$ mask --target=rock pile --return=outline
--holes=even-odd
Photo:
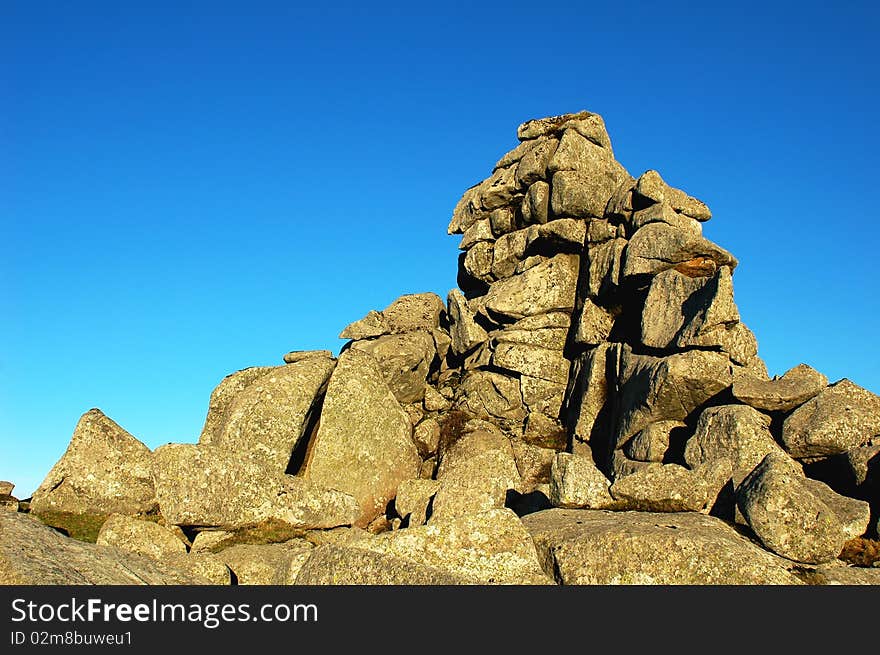
[[[461,235],[458,284],[444,301],[433,293],[409,294],[345,327],[340,336],[349,340],[337,359],[328,351],[290,352],[281,366],[248,368],[226,377],[212,393],[205,425],[197,444],[167,444],[153,452],[96,409],[82,416],[67,451],[34,495],[29,514],[95,546],[40,533],[41,526],[22,512],[0,512],[0,580],[40,582],[42,565],[66,556],[104,561],[136,557],[144,580],[295,584],[608,584],[612,583],[717,584],[879,583],[880,569],[872,568],[879,509],[880,398],[845,379],[834,383],[805,364],[771,380],[734,302],[733,279],[737,258],[701,234],[711,214],[705,203],[669,185],[652,169],[634,178],[616,160],[600,115],[583,112],[525,122],[518,130],[519,145],[500,159],[487,179],[467,190],[454,210],[448,233]],[[79,565],[69,582],[106,582],[106,575]],[[42,553],[37,564],[21,560],[25,541]],[[861,568],[849,567],[838,557],[857,550]]]

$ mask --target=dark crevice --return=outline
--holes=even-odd
[[[308,458],[311,448],[320,425],[320,419],[329,383],[329,378],[319,391],[309,411],[305,421],[302,435],[292,453],[284,473],[291,475],[300,475]]]

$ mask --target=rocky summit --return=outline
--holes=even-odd
[[[11,483],[0,483],[0,582],[27,584],[676,584],[880,584],[880,398],[846,379],[832,382],[805,363],[771,379],[733,298],[737,257],[703,236],[702,225],[713,216],[705,203],[666,182],[655,169],[633,176],[616,160],[602,116],[585,111],[524,122],[517,130],[518,145],[500,158],[485,180],[466,190],[455,208],[447,232],[461,236],[456,287],[445,300],[432,293],[409,294],[344,326],[339,337],[349,340],[336,358],[329,350],[284,353],[283,364],[238,370],[222,380],[211,395],[203,431],[196,442],[150,449],[96,408],[84,414],[65,453],[30,500],[17,500]]]

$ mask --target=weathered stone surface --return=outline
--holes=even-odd
[[[622,449],[616,449],[611,454],[610,469],[612,481],[616,481],[645,469],[651,465],[651,463],[630,459]]]
[[[427,519],[427,512],[432,498],[437,492],[441,484],[438,480],[426,479],[414,479],[401,482],[395,502],[395,507],[399,516],[408,520],[408,526],[424,525]]]
[[[616,504],[609,491],[611,483],[596,466],[591,458],[568,453],[557,453],[552,464],[550,478],[549,496],[552,506],[566,508],[588,508],[597,509],[612,508]]]
[[[554,449],[539,446],[521,441],[513,441],[512,445],[514,457],[521,480],[520,493],[527,494],[533,492],[538,486],[548,484],[550,480],[551,467],[557,453]]]
[[[829,562],[838,556],[852,531],[852,525],[843,526],[853,519],[848,514],[842,518],[822,499],[828,494],[815,492],[816,486],[804,478],[797,465],[785,455],[769,453],[743,482],[737,492],[737,503],[749,525],[764,545],[773,552],[793,560],[810,563]],[[866,518],[862,531],[868,527]]]
[[[687,442],[684,453],[686,462],[692,469],[719,459],[730,459],[733,465],[732,478],[734,485],[739,485],[769,453],[783,454],[782,450],[773,437],[770,431],[771,418],[746,405],[725,405],[708,408],[701,413],[694,434]]]
[[[312,552],[315,546],[303,539],[294,539],[283,543],[258,545],[250,544],[236,545],[218,552],[217,555],[235,575],[239,585],[267,585],[290,584],[295,580],[300,569]]]
[[[702,225],[695,219],[676,212],[668,202],[661,202],[633,212],[629,220],[632,233],[645,225],[658,222],[667,224],[678,230],[689,231],[702,236]]]
[[[611,495],[627,509],[655,512],[667,512],[708,511],[714,503],[724,482],[730,478],[729,462],[727,466],[727,475],[719,481],[717,476],[706,478],[677,464],[652,463],[640,470],[616,480],[610,490]]]
[[[712,260],[719,266],[735,268],[738,262],[732,254],[704,238],[692,232],[679,230],[664,223],[651,223],[639,229],[629,241],[624,258],[622,274],[624,278],[645,274],[654,275],[677,265],[699,257],[704,257]]]
[[[353,350],[340,355],[337,366],[330,380],[321,416],[320,424],[305,465],[305,476],[316,484],[351,494],[360,505],[361,512],[355,524],[362,528],[385,510],[386,505],[395,495],[400,481],[417,477],[421,462],[416,448],[411,439],[412,424],[385,382],[373,356]]]
[[[416,331],[407,333],[387,335],[371,340],[356,341],[352,345],[351,350],[364,352],[374,357],[385,381],[397,400],[402,404],[421,402],[424,396],[427,376],[436,353],[434,340],[430,333],[425,331]]]
[[[524,222],[528,224],[541,224],[546,223],[549,219],[550,199],[551,195],[550,190],[550,185],[543,181],[537,181],[529,187],[522,204],[522,214]]]
[[[389,333],[390,330],[382,314],[374,310],[370,310],[365,317],[348,325],[338,336],[342,339],[360,339],[377,337]]]
[[[805,364],[801,364],[786,372],[783,376],[768,380],[747,376],[740,377],[733,383],[732,392],[734,397],[746,404],[761,410],[774,411],[790,411],[814,397],[828,385],[827,377]]]
[[[578,256],[561,254],[516,276],[492,285],[485,299],[485,307],[489,312],[489,317],[498,316],[516,320],[528,316],[557,311],[569,311],[573,310],[578,273]]]
[[[92,409],[80,418],[67,449],[33,495],[30,507],[34,514],[60,513],[106,515],[113,513],[135,514],[148,512],[156,507],[155,494],[150,473],[152,455],[150,449],[97,409]]]
[[[708,221],[711,217],[711,213],[706,205],[701,201],[688,195],[681,190],[669,186],[656,170],[647,170],[637,181],[634,190],[638,196],[652,203],[669,203],[673,210],[691,217],[700,221]]]
[[[467,250],[479,242],[494,242],[495,238],[491,226],[490,217],[476,222],[464,232],[462,239],[459,245],[459,250]]]
[[[865,445],[852,449],[845,454],[848,467],[852,473],[852,481],[857,486],[864,485],[875,480],[880,484],[880,438],[875,437],[869,440]]]
[[[254,380],[226,403],[222,416],[218,417],[213,434],[205,434],[203,443],[225,450],[273,472],[282,473],[286,470],[293,452],[302,439],[307,437],[306,430],[335,364],[332,358],[314,357],[291,364],[274,368]]]
[[[354,498],[348,494],[294,476],[270,473],[229,452],[212,447],[187,444],[169,444],[155,450],[153,474],[161,513],[170,524],[235,528],[274,518],[291,526],[305,528],[327,528],[354,523],[358,515],[358,507]]]
[[[517,343],[501,342],[497,346],[492,357],[492,364],[499,368],[562,384],[567,384],[570,363],[563,356],[561,351],[538,347]]]
[[[464,254],[463,267],[466,273],[474,279],[485,283],[489,283],[493,281],[492,269],[494,257],[494,250],[493,245],[487,242],[478,242]],[[467,291],[461,283],[461,272],[459,275],[459,285]]]
[[[842,453],[864,444],[873,436],[880,434],[880,397],[847,380],[843,380],[831,385],[803,404],[784,420],[782,438],[785,449],[794,457],[818,457]]]
[[[235,536],[234,532],[223,530],[203,530],[198,532],[193,540],[190,552],[195,554],[202,553],[211,553],[221,550],[225,547],[233,545]]]
[[[548,416],[539,411],[532,411],[526,419],[522,437],[525,442],[545,448],[552,449],[556,451],[563,450],[567,447],[568,441],[566,431],[557,419]]]
[[[614,316],[594,303],[590,298],[585,298],[577,320],[577,328],[574,339],[575,343],[583,345],[595,346],[607,341],[614,324]]]
[[[205,579],[210,585],[232,585],[232,572],[219,557],[212,553],[192,553],[186,554],[177,553],[165,556],[163,561],[172,567],[196,577]]]
[[[199,443],[210,443],[221,428],[227,411],[232,402],[249,386],[261,377],[273,371],[278,367],[261,366],[263,367],[252,367],[240,370],[225,377],[212,392],[210,396],[208,411],[202,431],[199,438]]]
[[[604,188],[611,187],[602,203],[601,211],[595,215],[601,219],[609,199],[621,183],[629,177],[625,170],[614,158],[612,153],[607,149],[592,142],[572,128],[564,132],[554,153],[547,166],[547,171],[552,174],[562,171],[575,171],[596,180]],[[557,216],[563,216],[567,214],[557,212]]]
[[[517,188],[524,189],[539,181],[546,181],[548,177],[547,168],[557,149],[559,141],[554,138],[539,140],[524,155],[515,170],[515,180]]]
[[[439,327],[441,317],[446,309],[442,299],[436,294],[428,292],[426,293],[407,294],[398,298],[382,311],[383,318],[392,334],[400,334],[417,330],[424,330],[429,331]]]
[[[516,344],[543,349],[555,350],[560,352],[564,349],[568,333],[568,327],[552,327],[533,329],[521,329],[520,325],[529,318],[521,320],[507,328],[492,332],[490,336],[494,339],[496,347],[502,343]]]
[[[479,183],[466,190],[454,209],[453,214],[447,229],[447,234],[460,234],[477,220],[485,213],[482,209],[479,196]]]
[[[473,313],[470,309],[464,296],[458,289],[454,289],[449,292],[448,299],[448,311],[450,319],[450,335],[452,339],[452,350],[457,354],[465,354],[480,344],[488,340],[488,336],[485,330],[475,322]]]
[[[293,583],[297,585],[448,585],[479,584],[477,582],[440,567],[436,567],[387,553],[375,552],[351,546],[330,544],[317,547],[303,565]]]
[[[516,166],[510,166],[500,169],[496,169],[491,176],[482,182],[479,187],[480,201],[483,209],[492,211],[497,208],[502,207],[510,203],[516,193],[517,189],[514,175]]]
[[[721,353],[694,350],[659,358],[634,354],[625,348],[621,358],[621,375],[622,385],[619,401],[620,409],[617,433],[617,447],[621,447],[634,435],[649,424],[662,420],[683,420],[695,409],[714,396],[730,386],[732,379],[728,357]]]
[[[726,333],[728,325],[738,322],[740,317],[733,298],[733,290],[730,269],[722,266],[714,277],[708,278],[691,278],[671,268],[653,277],[641,318],[641,337],[644,344],[651,347],[663,349],[721,345],[721,334]]]
[[[429,385],[426,388],[425,393],[425,397],[423,401],[424,410],[431,412],[438,412],[448,410],[452,403],[443,395],[433,387]]]
[[[433,501],[433,513],[428,523],[504,507],[507,491],[521,488],[521,481],[510,442],[505,438],[485,432],[475,432],[465,436],[444,453],[436,476],[440,484]]]
[[[800,584],[799,580],[786,570],[786,563],[747,540],[719,519],[696,513],[667,514],[659,517],[655,513],[552,509],[525,516],[522,521],[533,537],[545,571],[562,584],[681,584],[704,585],[771,584]]]
[[[523,402],[531,412],[538,412],[548,416],[556,417],[560,415],[567,384],[527,375],[522,375],[519,382]]]
[[[814,584],[855,586],[872,585],[880,585],[880,568],[867,568],[848,566],[838,563],[821,564],[815,571],[813,576],[818,579]]]
[[[621,279],[622,259],[626,248],[627,240],[620,238],[616,238],[589,248],[587,256],[587,261],[589,268],[587,274],[587,293],[590,298],[600,298],[613,293],[619,286]]]
[[[477,584],[551,584],[540,567],[532,541],[518,517],[510,509],[495,509],[485,512],[461,516],[416,527],[381,534],[373,538],[352,543],[352,547],[393,556],[450,573]]]
[[[417,425],[413,432],[413,441],[422,457],[430,456],[436,453],[440,437],[440,426],[437,420],[433,418],[426,418]]]
[[[624,177],[625,173],[622,168],[611,167],[596,172],[576,170],[561,170],[553,174],[551,183],[550,206],[553,215],[559,217],[588,218],[602,218],[608,201]]]
[[[517,132],[517,136],[521,141],[559,133],[569,129],[575,130],[590,141],[611,151],[611,144],[604,121],[600,115],[586,111],[581,112],[530,120],[520,125]]]
[[[574,447],[579,443],[589,443],[594,432],[602,428],[602,417],[608,398],[608,382],[607,371],[609,352],[613,361],[617,349],[610,344],[604,343],[580,355],[574,364],[567,394],[567,424],[572,432]]]
[[[498,373],[480,370],[468,372],[457,389],[454,402],[456,406],[478,418],[490,418],[494,417],[521,421],[526,416],[519,382],[511,377]]]
[[[113,547],[84,543],[64,536],[24,513],[0,512],[0,585],[140,585],[145,584],[168,585],[211,584],[210,580],[197,576],[161,561],[139,554]]]
[[[847,540],[863,536],[867,530],[870,520],[870,507],[867,502],[838,494],[826,484],[818,480],[804,478],[803,482],[812,494],[826,505],[834,514],[840,522]]]
[[[7,481],[0,481],[0,496],[11,496],[13,491],[15,487],[14,483]]]
[[[283,361],[288,364],[294,364],[308,359],[317,358],[325,359],[334,357],[330,350],[300,350],[286,353],[283,357]]]
[[[151,521],[137,519],[133,517],[117,514],[113,514],[105,521],[97,538],[96,544],[106,546],[114,546],[124,550],[138,553],[158,559],[179,554],[185,555],[187,551],[185,543],[169,529]]]
[[[670,442],[670,435],[672,431],[687,428],[683,422],[676,420],[663,420],[649,425],[640,431],[626,444],[625,453],[630,459],[647,462],[662,462],[669,448]]]

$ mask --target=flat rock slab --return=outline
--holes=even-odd
[[[404,529],[351,543],[352,547],[402,558],[411,562],[438,569],[476,584],[542,584],[553,583],[543,573],[530,536],[517,516],[510,509],[496,509],[485,512],[460,516],[423,526]]]
[[[303,565],[293,583],[297,585],[450,585],[475,584],[472,580],[449,571],[413,561],[387,553],[374,552],[343,545],[328,544],[317,547]]]
[[[524,516],[523,523],[534,540],[545,571],[555,574],[558,583],[570,585],[643,584],[737,585],[742,584],[801,584],[800,580],[787,570],[785,561],[762,549],[740,535],[720,519],[696,513],[658,514],[642,512],[612,512],[608,511],[551,509]]]
[[[732,387],[733,396],[742,402],[759,410],[772,411],[789,411],[808,401],[822,391],[828,384],[827,377],[805,364],[801,364],[786,372],[782,377],[769,380],[763,380],[750,376],[743,376],[736,380]]]
[[[0,512],[0,584],[42,585],[174,585],[211,584],[211,580],[143,555],[112,547],[84,543],[65,536],[25,514],[10,512]]]

